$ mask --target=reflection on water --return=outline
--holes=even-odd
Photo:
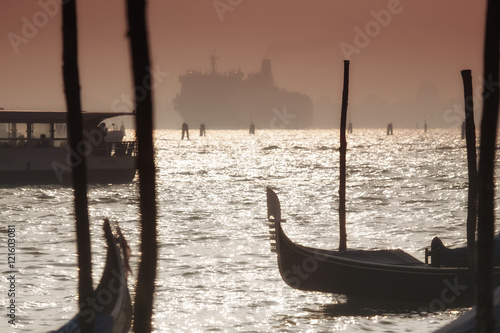
[[[208,131],[207,136],[181,142],[179,131],[156,131],[159,209],[159,261],[154,323],[156,332],[246,331],[306,332],[345,330],[351,332],[374,332],[431,331],[456,317],[463,309],[434,314],[417,310],[403,311],[348,302],[328,294],[302,292],[291,289],[282,281],[277,268],[276,255],[270,252],[266,216],[265,186],[272,186],[281,198],[283,215],[289,221],[283,226],[291,239],[301,244],[324,248],[336,248],[338,243],[338,131],[259,131],[252,137],[245,131]],[[348,136],[347,219],[348,247],[364,249],[401,248],[422,260],[432,238],[438,234],[446,244],[457,245],[465,240],[466,192],[466,152],[458,130],[437,130],[426,132],[414,130],[397,130],[393,136],[386,136],[384,130],[358,130]],[[41,332],[58,327],[76,313],[76,247],[72,214],[72,190],[57,185],[0,189],[0,213],[4,225],[16,224],[18,232],[18,325],[15,332]],[[105,245],[101,227],[104,216],[118,221],[132,248],[131,267],[137,267],[139,243],[137,185],[91,185],[89,196],[93,243],[94,283],[98,282],[104,265]],[[0,244],[6,244],[6,231],[1,228]],[[0,332],[10,328],[5,320],[1,320]],[[0,295],[5,295],[7,283],[0,283]],[[5,309],[7,297],[1,296],[0,306]],[[132,292],[135,276],[131,277],[130,287]],[[0,265],[3,274],[6,270],[5,263]]]

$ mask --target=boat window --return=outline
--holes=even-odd
[[[54,126],[54,138],[58,139],[62,139],[62,138],[66,139],[67,137],[67,128],[66,123],[55,123]]]
[[[67,142],[67,127],[66,123],[55,123],[54,126],[54,140],[53,145],[56,147],[62,147],[66,146]]]
[[[27,124],[25,123],[0,123],[0,138],[5,139],[15,139],[19,137],[22,134],[25,138],[27,134]]]
[[[9,138],[9,130],[8,123],[0,123],[0,138]]]
[[[0,142],[2,146],[13,146],[11,147],[21,146],[19,147],[25,146],[26,142],[27,132],[27,123],[0,123]]]
[[[33,123],[32,126],[32,138],[34,139],[38,139],[40,138],[42,134],[44,134],[46,138],[51,138],[51,124],[47,123]]]
[[[42,148],[52,147],[53,146],[51,126],[53,126],[49,123],[34,123],[31,125],[32,135],[32,141],[33,147]]]

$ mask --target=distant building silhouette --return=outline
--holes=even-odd
[[[214,54],[210,58],[211,66],[211,71],[203,72],[196,70],[188,70],[186,74],[180,76],[181,90],[176,96],[173,102],[175,110],[181,115],[182,119],[189,123],[199,122],[203,119],[210,122],[210,128],[234,128],[239,124],[245,123],[251,115],[262,124],[269,124],[273,121],[284,116],[273,111],[286,105],[288,114],[293,114],[294,118],[287,118],[287,122],[283,124],[287,128],[305,128],[313,126],[313,104],[311,99],[302,93],[288,91],[275,86],[270,59],[263,59],[260,72],[244,74],[239,68],[222,73],[217,70],[216,62],[218,58]]]

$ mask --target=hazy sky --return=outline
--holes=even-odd
[[[343,59],[351,59],[350,107],[353,123],[366,127],[379,127],[391,121],[397,126],[413,127],[425,117],[431,126],[453,126],[458,125],[463,91],[460,69],[472,68],[475,89],[480,95],[485,4],[485,0],[342,0],[150,0],[147,5],[155,87],[154,93],[157,127],[179,128],[182,121],[173,109],[172,100],[180,90],[179,75],[191,68],[209,70],[209,54],[215,51],[219,57],[218,68],[222,71],[239,67],[245,72],[259,71],[262,58],[270,58],[275,81],[279,87],[308,94],[315,104],[317,125],[336,125],[341,103]],[[3,0],[1,19],[0,107],[12,109],[65,109],[62,81],[61,16],[58,0]],[[130,98],[132,91],[128,42],[126,37],[125,0],[82,0],[78,2],[79,28],[79,58],[83,109],[90,111],[105,111],[131,109]]]

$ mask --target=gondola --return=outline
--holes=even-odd
[[[130,296],[127,285],[128,272],[130,271],[129,263],[130,250],[125,239],[122,234],[120,228],[116,225],[114,234],[111,228],[109,221],[105,219],[103,227],[107,244],[107,252],[105,268],[99,284],[94,293],[95,299],[89,302],[90,307],[83,315],[84,320],[95,315],[95,332],[102,333],[124,333],[128,332],[131,326],[132,318],[132,305]],[[66,324],[52,333],[70,333],[68,332],[80,333],[78,314]]]
[[[426,264],[400,249],[390,250],[357,250],[335,251],[307,247],[295,243],[287,237],[280,224],[286,221],[281,218],[280,202],[273,189],[267,188],[267,198],[268,216],[271,239],[271,250],[277,253],[279,270],[284,281],[291,287],[299,290],[324,292],[345,295],[349,298],[379,301],[384,300],[425,305],[430,311],[472,304],[474,294],[472,284],[472,274],[467,266],[457,265],[449,266]],[[494,286],[500,285],[500,266],[495,266],[493,276]]]

